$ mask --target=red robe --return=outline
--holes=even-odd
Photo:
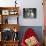
[[[36,37],[37,36],[35,32],[34,32],[32,28],[28,28],[30,29],[26,29],[28,30],[26,31],[21,43],[22,46],[26,46],[25,39],[29,39],[28,38],[33,36]],[[34,46],[41,46],[39,42]]]

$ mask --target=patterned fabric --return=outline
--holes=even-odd
[[[35,46],[42,46],[40,44],[36,37],[37,36],[33,29],[30,28],[29,29],[27,29],[27,31],[26,31],[21,43],[22,46],[31,46],[31,45],[27,45],[30,40],[29,40],[29,38],[31,38],[32,36],[36,38],[37,41],[37,44],[35,44]],[[25,40],[28,39],[28,42],[26,43]],[[29,44],[31,44],[30,42]],[[34,38],[33,38],[34,39]],[[35,40],[34,40],[35,41]],[[33,42],[33,41],[32,42]]]

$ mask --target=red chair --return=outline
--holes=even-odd
[[[37,40],[37,35],[36,34],[32,28],[28,28],[30,29],[27,29],[25,33],[23,38],[22,39],[21,46],[27,46],[25,42],[25,39],[29,39],[28,38],[33,36],[36,37]],[[37,44],[34,46],[41,46],[41,45],[38,41]]]

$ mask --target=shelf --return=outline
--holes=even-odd
[[[20,7],[0,7],[1,10],[11,9],[9,10],[14,9],[18,9]]]
[[[10,15],[17,15],[18,17],[18,13],[19,7],[0,7],[0,14],[3,15],[7,15],[5,16]]]
[[[13,23],[13,24],[18,24],[18,16],[20,15],[18,14],[19,7],[0,7],[0,16],[1,16],[0,21],[2,22],[0,24],[12,24],[12,22],[13,20],[11,18],[9,19],[9,15],[11,17],[13,16],[16,17],[15,21],[14,21],[15,23]],[[11,21],[11,23],[9,23]],[[16,16],[17,16],[17,17]],[[9,21],[10,20],[10,21]],[[12,20],[12,21],[11,20]]]
[[[19,7],[0,7],[0,22],[1,24],[0,24],[0,31],[1,33],[0,33],[0,36],[1,38],[0,38],[0,46],[18,46],[18,42],[20,41],[17,39],[18,38],[18,32],[19,32],[20,26],[19,25],[18,17],[19,17],[18,10],[19,10]],[[7,35],[7,38],[5,39],[6,36],[5,35]],[[14,21],[14,24],[13,21]],[[15,38],[15,41],[14,41]],[[10,17],[11,17],[11,18]],[[6,31],[6,32],[5,32]],[[12,31],[13,31],[13,32]],[[8,33],[7,32],[8,32]],[[12,32],[12,33],[11,33]],[[6,34],[5,33],[6,33]],[[5,35],[4,34],[5,34]],[[10,39],[11,38],[11,39]],[[8,39],[9,39],[9,40]],[[8,41],[7,40],[8,40]],[[17,40],[17,41],[16,41]]]
[[[2,24],[18,24],[19,23],[18,20],[18,16],[14,16],[10,15],[12,16],[2,16]]]
[[[6,42],[2,41],[0,42],[0,46],[18,46],[19,41],[4,41]]]
[[[13,43],[14,42],[15,43],[20,41],[18,40],[14,40],[16,41],[9,40],[11,41],[3,41],[4,43]],[[2,42],[2,41],[1,41],[1,42]]]
[[[13,42],[14,41],[10,42],[2,42],[3,46],[18,46],[18,42],[17,41]]]
[[[6,28],[12,29],[14,31],[16,29],[18,33],[20,27],[19,26],[18,24],[0,24],[1,28],[1,31]]]

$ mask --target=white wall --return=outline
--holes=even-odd
[[[5,7],[14,6],[15,5],[14,1],[16,0],[0,0],[0,5],[1,7]]]
[[[42,7],[43,9],[42,4],[42,0],[17,0],[18,4],[19,8],[20,6],[19,11],[19,24],[22,26],[43,26],[43,14]],[[36,8],[37,10],[37,18],[35,19],[30,19],[32,18],[28,19],[24,19],[23,16],[23,8]],[[8,0],[10,1],[6,0],[0,0],[0,6],[4,7],[4,6],[8,7],[6,6],[14,6],[15,5],[14,1],[16,0]]]
[[[21,2],[20,5],[21,5],[20,10],[20,20],[19,18],[20,22],[20,25],[25,26],[42,26],[43,24],[43,13],[42,9],[43,11],[42,7],[43,9],[42,4],[42,0],[24,0],[23,5]],[[23,16],[23,9],[21,8],[36,8],[37,10],[37,18],[35,19],[30,19],[32,18],[28,19],[24,19]],[[21,1],[22,1],[23,0],[21,0]]]

